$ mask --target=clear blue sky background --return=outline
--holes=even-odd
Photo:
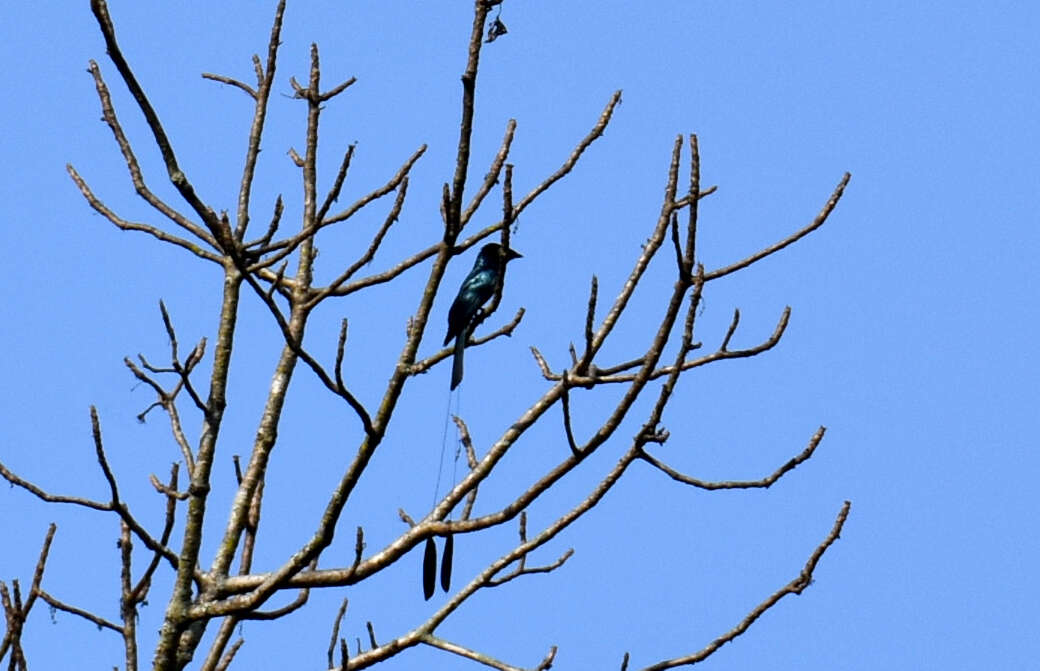
[[[566,364],[567,342],[580,340],[589,276],[599,275],[602,299],[615,296],[658,212],[670,147],[677,133],[700,134],[704,183],[720,187],[702,206],[700,258],[710,270],[786,236],[814,216],[846,169],[854,178],[828,225],[794,247],[709,288],[698,334],[707,349],[720,342],[734,306],[744,315],[734,347],[765,339],[786,304],[794,315],[781,345],[757,359],[720,363],[685,377],[664,421],[673,438],[657,453],[681,470],[709,479],[760,478],[800,451],[820,423],[830,429],[815,457],[768,491],[707,493],[683,488],[639,463],[600,507],[536,555],[547,563],[570,546],[577,552],[564,569],[480,594],[445,624],[441,635],[526,667],[557,644],[557,669],[616,669],[628,649],[634,668],[701,648],[797,573],[847,498],[854,503],[844,534],[819,565],[815,584],[799,597],[789,597],[708,663],[716,669],[1030,669],[1040,653],[1032,620],[1037,599],[1037,298],[1040,14],[1035,3],[664,3],[505,1],[502,17],[511,32],[483,51],[472,175],[481,177],[510,117],[519,123],[514,149],[517,191],[525,192],[558,166],[619,87],[625,97],[609,129],[572,175],[524,213],[513,243],[526,257],[512,266],[500,322],[521,305],[529,311],[517,335],[471,353],[460,408],[482,450],[546,387],[526,349],[536,344],[556,367]],[[71,161],[106,202],[129,218],[158,221],[134,193],[84,68],[97,58],[152,186],[175,202],[149,138],[111,64],[85,1],[11,6],[0,42],[8,101],[0,108],[6,325],[1,334],[0,459],[52,491],[105,498],[89,437],[88,404],[98,405],[110,456],[137,513],[158,526],[162,504],[145,479],[180,458],[158,413],[142,426],[133,417],[153,399],[121,365],[123,355],[167,356],[156,301],[164,298],[185,343],[214,334],[220,278],[215,269],[140,235],[121,233],[87,207],[64,171]],[[408,204],[372,271],[438,238],[440,184],[451,175],[470,2],[344,2],[291,0],[252,218],[264,222],[277,192],[286,197],[286,226],[299,220],[299,181],[285,151],[303,144],[304,105],[290,98],[289,75],[305,81],[310,41],[320,44],[325,83],[357,75],[359,82],[325,112],[320,167],[326,187],[346,144],[359,142],[344,202],[380,184],[422,142],[431,148],[414,170]],[[275,2],[111,2],[119,36],[200,194],[217,207],[233,208],[251,105],[240,91],[200,79],[203,70],[251,79],[250,54],[264,50]],[[268,486],[256,568],[268,569],[306,538],[357,441],[357,422],[301,369],[293,386]],[[117,619],[116,522],[100,514],[46,506],[17,489],[0,489],[0,578],[28,582],[48,521],[59,525],[44,586],[58,597]],[[443,365],[415,381],[325,564],[349,562],[357,523],[375,550],[401,531],[398,506],[420,518],[428,508],[441,439],[448,372]],[[237,668],[321,668],[337,601],[352,599],[343,634],[361,638],[370,619],[381,642],[420,622],[442,600],[421,601],[416,552],[370,585],[321,593],[287,624],[248,623]],[[330,362],[340,316],[352,318],[347,374],[363,401],[374,403],[398,353],[425,269],[329,307],[317,317],[306,344]],[[248,296],[211,509],[221,518],[234,484],[230,455],[249,446],[279,344],[269,316]],[[115,635],[37,606],[24,639],[32,668],[110,668],[123,658]],[[554,411],[543,429],[516,447],[480,498],[487,511],[568,451]],[[651,272],[601,364],[627,359],[644,348],[672,278],[667,253]],[[608,446],[530,512],[532,529],[577,502],[626,447],[642,416],[638,411]],[[319,279],[353,260],[389,206],[385,203],[320,243]],[[458,541],[456,582],[461,585],[515,541],[514,527]],[[478,668],[440,651],[415,648],[386,666],[392,669]],[[141,618],[142,657],[148,660],[169,582],[161,580]],[[577,398],[579,434],[591,432],[611,399]],[[451,297],[438,299],[423,353],[435,351]],[[447,282],[453,290],[473,259],[467,255],[451,266]],[[475,224],[498,216],[497,200]]]

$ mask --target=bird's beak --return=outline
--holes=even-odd
[[[522,255],[512,249],[506,249],[506,262],[513,259],[522,258]]]

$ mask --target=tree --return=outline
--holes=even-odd
[[[285,0],[277,5],[265,59],[254,57],[256,85],[221,75],[203,75],[243,91],[255,104],[238,193],[231,213],[203,200],[179,162],[158,114],[121,51],[105,1],[90,3],[114,65],[145,121],[182,205],[172,205],[150,188],[97,63],[89,63],[104,117],[124,158],[135,190],[166,222],[163,226],[129,220],[107,205],[72,165],[69,174],[91,207],[119,228],[145,233],[214,265],[222,274],[219,321],[212,348],[205,337],[184,354],[171,314],[160,301],[162,322],[170,343],[170,364],[156,365],[143,356],[125,362],[132,375],[157,396],[140,418],[164,411],[181,458],[165,481],[151,480],[166,506],[162,529],[151,529],[133,512],[108,461],[98,411],[91,409],[94,450],[110,491],[107,501],[52,494],[0,465],[0,475],[40,499],[112,513],[118,521],[121,576],[119,618],[105,618],[96,605],[87,610],[70,605],[44,589],[44,570],[55,527],[50,527],[25,601],[17,584],[0,586],[8,624],[0,656],[10,653],[12,666],[26,666],[19,639],[28,613],[38,600],[82,617],[123,637],[127,669],[138,668],[139,610],[148,598],[167,604],[152,655],[155,669],[180,669],[195,661],[204,669],[227,668],[244,639],[232,640],[241,621],[281,619],[307,605],[312,590],[355,585],[374,579],[422,546],[428,574],[437,563],[435,538],[442,539],[442,582],[449,591],[452,542],[516,522],[521,541],[455,590],[422,621],[380,644],[370,624],[368,646],[351,652],[338,632],[347,607],[346,599],[334,620],[328,667],[367,668],[420,643],[503,669],[517,668],[437,635],[438,626],[478,591],[565,566],[572,550],[545,564],[531,555],[594,509],[636,461],[647,464],[681,484],[708,490],[768,487],[811,457],[825,434],[821,426],[803,451],[760,480],[707,482],[678,471],[653,452],[670,438],[662,421],[680,379],[694,369],[722,360],[757,356],[779,343],[791,313],[785,309],[773,333],[755,347],[729,349],[741,316],[737,310],[714,352],[699,355],[694,333],[705,287],[786,247],[822,226],[836,205],[850,177],[845,174],[816,218],[794,234],[737,262],[709,270],[697,261],[698,202],[715,190],[701,187],[697,137],[675,138],[660,213],[619,294],[602,314],[596,276],[590,284],[582,346],[572,347],[569,365],[556,370],[536,347],[531,352],[549,386],[519,417],[501,417],[502,436],[486,447],[471,439],[465,417],[454,416],[469,471],[418,521],[402,510],[406,530],[378,548],[368,548],[362,526],[356,529],[353,556],[347,561],[328,552],[336,531],[384,441],[411,381],[451,357],[451,348],[420,353],[450,261],[491,238],[507,247],[523,213],[541,194],[568,175],[609,124],[622,95],[615,92],[592,127],[559,168],[524,195],[514,199],[510,151],[517,123],[512,120],[484,178],[474,185],[469,180],[479,59],[485,43],[504,35],[504,23],[488,16],[496,2],[476,0],[465,68],[459,138],[453,177],[442,188],[440,236],[420,242],[418,251],[375,273],[364,275],[403,210],[411,172],[427,148],[417,149],[387,181],[340,210],[338,204],[355,152],[351,144],[326,191],[318,174],[319,120],[323,112],[355,79],[322,88],[319,49],[312,44],[307,85],[290,78],[294,98],[306,105],[305,147],[288,153],[299,170],[304,197],[298,230],[280,236],[284,207],[279,195],[264,233],[249,229],[255,202],[253,186],[275,79]],[[344,438],[354,451],[307,540],[267,572],[253,572],[254,547],[261,522],[295,511],[261,509],[290,384],[300,363],[356,418]],[[424,271],[427,279],[419,296],[399,296],[394,300],[417,300],[400,353],[380,400],[374,405],[358,397],[343,365],[348,354],[346,318],[342,322],[331,368],[304,344],[312,316],[339,300]],[[212,505],[215,463],[232,455],[223,429],[229,379],[242,352],[237,329],[245,300],[259,300],[281,337],[280,352],[247,461],[236,462],[236,488],[212,557],[203,554],[207,522],[222,513]],[[497,482],[501,461],[559,406],[561,458],[500,504],[478,508],[478,488]],[[654,259],[672,266],[673,285],[648,287],[661,303],[661,319],[645,348],[621,363],[600,364],[604,347]],[[394,201],[370,241],[328,283],[315,283],[316,239],[373,207],[391,193]],[[833,526],[797,576],[748,613],[742,621],[701,650],[644,667],[658,670],[698,662],[738,635],[785,595],[800,593],[810,584],[815,565],[839,535],[850,507],[846,501]],[[588,458],[608,445],[623,450],[580,503],[557,510],[553,519],[529,533],[526,511],[566,477],[594,463]],[[611,411],[584,442],[577,437],[572,414],[572,396],[621,390]],[[470,326],[472,348],[515,333],[524,311],[485,335],[480,326],[494,315],[504,290],[500,283],[494,298]],[[500,185],[501,213],[496,222],[474,231],[474,220]],[[637,434],[629,439],[617,433],[623,422],[644,411]],[[160,571],[173,575],[168,595],[151,592]],[[298,594],[291,602],[267,611],[269,600],[291,590]],[[198,441],[188,440],[187,416],[199,417]],[[552,647],[537,668],[549,668],[557,651]],[[209,374],[209,390],[200,389],[197,378]],[[188,485],[181,490],[181,467]]]

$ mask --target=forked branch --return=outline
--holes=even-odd
[[[811,438],[807,447],[800,453],[789,460],[771,474],[758,480],[742,481],[706,481],[686,475],[672,468],[645,451],[641,454],[641,458],[666,474],[675,481],[705,490],[768,488],[774,484],[783,476],[808,460],[813,454],[824,436],[826,429],[821,426]]]

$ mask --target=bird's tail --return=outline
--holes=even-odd
[[[463,377],[463,354],[466,338],[466,333],[462,332],[456,337],[453,356],[452,373],[450,389],[453,390],[459,385]]]

